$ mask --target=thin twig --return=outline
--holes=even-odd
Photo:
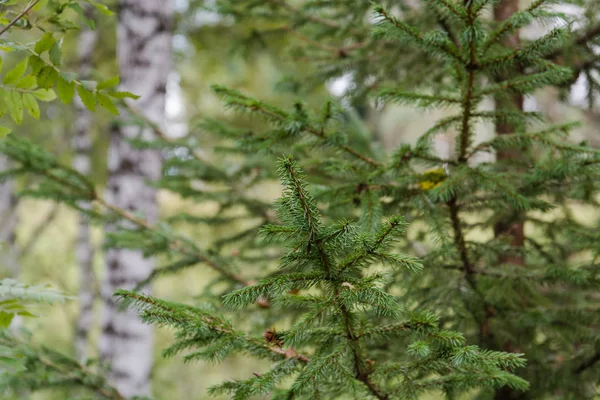
[[[3,34],[22,18],[24,16],[36,5],[41,1],[39,0],[33,0],[33,1],[29,3],[27,7],[12,20],[5,26],[1,29],[0,30],[0,36]]]

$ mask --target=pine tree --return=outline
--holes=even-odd
[[[297,101],[289,107],[271,105],[235,89],[214,86],[226,106],[266,121],[258,130],[207,119],[198,125],[198,132],[222,138],[209,154],[198,154],[196,136],[171,140],[159,125],[137,114],[139,124],[157,134],[152,140],[131,140],[133,147],[162,149],[167,156],[157,186],[198,203],[219,202],[216,215],[200,217],[183,212],[154,224],[104,199],[88,180],[34,145],[14,136],[0,144],[0,150],[24,167],[12,172],[43,175],[44,182],[29,195],[61,200],[75,207],[86,200],[97,207],[80,210],[96,221],[129,222],[121,230],[110,233],[106,246],[134,250],[166,261],[133,290],[121,290],[116,294],[148,324],[173,328],[177,337],[165,356],[185,354],[183,359],[219,361],[237,352],[270,361],[271,368],[250,378],[216,385],[211,392],[242,400],[252,396],[278,398],[415,398],[424,391],[439,390],[452,398],[474,387],[477,398],[592,398],[599,378],[597,291],[598,222],[583,223],[574,216],[573,205],[597,207],[599,150],[567,140],[573,124],[548,125],[540,113],[526,111],[514,101],[547,86],[568,87],[576,74],[597,68],[590,46],[599,39],[597,27],[557,28],[534,40],[507,41],[531,21],[568,18],[551,9],[551,1],[537,0],[519,11],[488,18],[496,3],[479,0],[464,3],[432,0],[413,8],[390,1],[374,8],[368,1],[304,2],[238,0],[217,2],[220,12],[235,19],[268,20],[270,32],[252,32],[252,38],[287,31],[301,43],[290,56],[312,60],[311,78],[298,83],[291,76],[281,88],[300,94],[348,70],[354,75],[350,100],[408,104],[422,109],[444,107],[450,115],[438,121],[412,145],[403,145],[387,156],[346,106],[329,101],[316,111]],[[199,264],[219,274],[200,295],[205,305],[187,305],[159,299],[139,291],[151,281]],[[252,190],[279,176],[284,188],[273,215],[267,202],[252,195]],[[207,250],[179,226],[228,227]],[[444,159],[431,149],[436,134],[456,131],[456,153]],[[495,124],[498,135],[487,141],[475,143],[476,128],[483,124]],[[478,163],[473,161],[482,151],[496,155],[496,162]],[[483,99],[496,99],[494,110],[481,109]]]

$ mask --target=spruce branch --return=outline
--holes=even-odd
[[[285,123],[288,119],[288,114],[280,110],[265,105],[240,93],[231,90],[221,86],[213,85],[212,88],[225,101],[226,105],[241,107],[261,114],[269,119],[279,123]],[[341,144],[335,146],[358,159],[374,167],[382,167],[379,162],[369,157],[364,155],[359,151],[347,145]],[[308,124],[302,124],[300,129],[322,140],[328,139],[325,134],[321,129],[313,127]]]

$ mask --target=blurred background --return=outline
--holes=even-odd
[[[242,90],[271,104],[290,105],[290,96],[282,91],[282,83],[289,74],[298,77],[312,72],[292,61],[288,51],[291,38],[284,34],[268,37],[268,43],[250,39],[246,45],[232,45],[232,37],[251,37],[256,26],[235,23],[211,11],[211,0],[175,0],[176,26],[173,38],[174,60],[167,87],[167,133],[176,138],[195,130],[198,119],[209,117],[227,120],[240,127],[260,127],[262,122],[228,112],[209,88],[214,83]],[[79,281],[75,249],[78,230],[78,220],[74,211],[53,202],[14,198],[0,220],[0,233],[17,221],[14,236],[6,237],[0,253],[0,272],[3,277],[14,277],[31,284],[48,283],[68,294],[76,295]],[[156,333],[155,362],[153,380],[155,397],[167,399],[209,398],[202,394],[210,386],[225,379],[242,378],[256,370],[256,362],[243,359],[231,359],[216,365],[197,363],[185,365],[180,357],[165,360],[159,354],[171,341],[170,331],[158,329]],[[361,111],[362,123],[379,141],[383,149],[390,150],[405,142],[412,142],[441,116],[439,111],[425,113],[401,106],[380,107],[368,103]],[[574,85],[569,98],[559,102],[559,93],[551,90],[542,91],[526,99],[526,109],[543,111],[551,121],[577,120],[582,122],[571,138],[578,142],[584,140],[600,148],[600,115],[587,109],[586,83],[583,78]],[[67,163],[72,163],[74,152],[72,146],[74,107],[52,102],[41,111],[47,116],[40,121],[28,119],[19,130],[19,134],[33,139]],[[59,306],[48,307],[41,318],[26,318],[19,323],[36,332],[36,341],[73,355],[74,327],[79,308],[78,302],[74,300]],[[188,301],[198,294],[204,282],[210,280],[212,272],[204,268],[192,268],[172,277],[165,277],[154,285],[154,295],[172,300]],[[107,172],[108,127],[113,118],[107,111],[93,113],[90,129],[92,139],[90,177],[101,187],[106,186]],[[97,31],[101,38],[93,54],[91,77],[100,80],[117,75],[115,60],[115,18],[106,17],[96,21]],[[302,101],[317,108],[331,96],[341,97],[352,85],[352,75],[343,75],[302,94]],[[160,192],[160,216],[164,217],[187,211],[199,215],[210,215],[218,205],[205,204],[201,207],[165,192]],[[75,32],[66,36],[63,47],[64,69],[77,70],[79,34]],[[189,229],[188,234],[207,246],[228,228],[203,226]],[[94,251],[94,286],[97,291],[103,276],[103,251]],[[279,184],[274,182],[253,195],[267,202],[273,201],[279,194]],[[23,180],[0,186],[0,196],[10,196],[29,183]],[[94,308],[94,323],[90,343],[95,343],[98,333],[101,307],[99,301]],[[103,239],[101,227],[91,227],[92,247],[101,249]],[[439,152],[449,152],[454,141],[450,134],[438,142]],[[43,392],[35,394],[34,399],[61,399],[61,392]],[[203,148],[210,149],[214,144],[211,137],[198,136]],[[522,34],[536,36],[549,27],[533,27]],[[494,132],[491,126],[478,132],[482,140]],[[95,346],[89,345],[90,356],[97,355]],[[12,63],[10,56],[5,56],[4,65]],[[0,167],[6,168],[6,160],[0,160]],[[578,210],[584,215],[590,210]]]

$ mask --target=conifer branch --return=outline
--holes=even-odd
[[[97,193],[94,195],[94,201],[106,208],[106,209],[144,229],[159,235],[169,241],[169,248],[174,251],[187,256],[198,257],[199,262],[203,262],[230,280],[242,284],[246,286],[250,285],[251,281],[247,280],[223,267],[201,252],[197,249],[191,248],[186,242],[180,239],[171,237],[167,235],[163,232],[143,219],[137,217],[126,210],[120,208],[109,203]]]

